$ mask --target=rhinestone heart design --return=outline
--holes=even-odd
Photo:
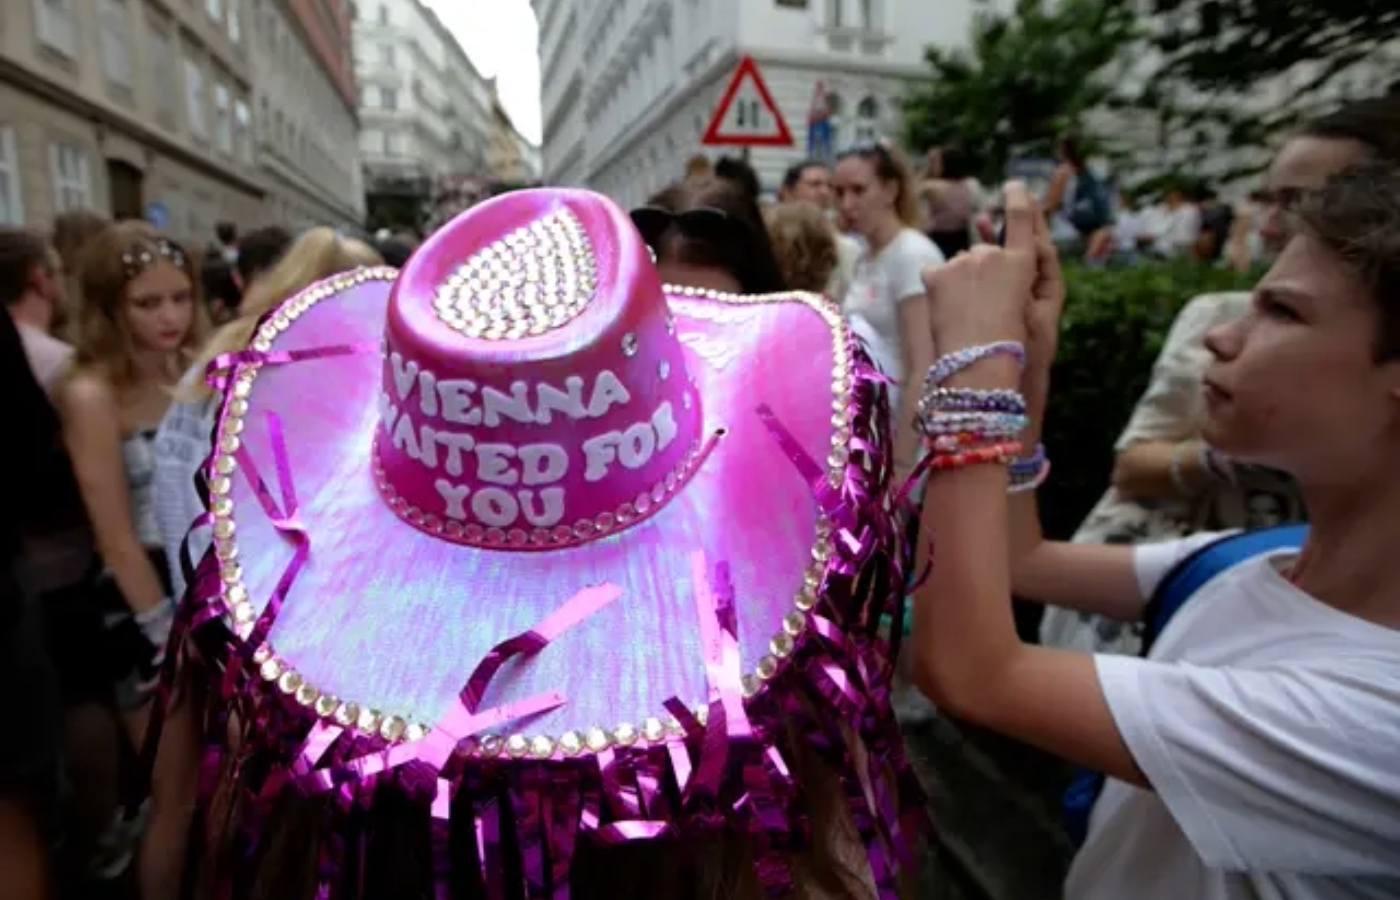
[[[542,334],[565,324],[585,310],[597,289],[597,268],[593,248],[582,224],[573,213],[565,208],[519,228],[478,251],[439,287],[433,305],[439,319],[465,336],[490,340],[512,340]]]

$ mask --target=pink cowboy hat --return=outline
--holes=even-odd
[[[840,776],[881,892],[891,887],[917,805],[887,699],[891,655],[877,631],[881,615],[899,610],[905,552],[889,495],[885,392],[833,304],[814,294],[739,296],[662,285],[633,223],[608,199],[582,190],[534,190],[508,194],[468,211],[430,238],[401,272],[374,268],[330,279],[293,298],[262,322],[248,349],[216,362],[225,392],[207,477],[215,548],[200,564],[178,626],[218,669],[219,711],[205,725],[210,753],[238,767],[243,802],[256,805],[282,793],[338,797],[344,816],[388,784],[405,789],[431,821],[474,823],[481,880],[490,893],[539,895],[565,890],[575,842],[640,840],[732,823],[755,834],[763,883],[779,889],[788,877],[772,848],[802,843],[801,792],[782,759],[792,740],[819,747]],[[327,838],[318,878],[333,897],[351,880],[343,842]],[[502,886],[490,861],[506,854],[519,882]],[[245,841],[256,848],[264,817],[247,816]]]

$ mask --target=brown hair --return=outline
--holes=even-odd
[[[911,167],[900,150],[887,142],[882,141],[848,150],[841,154],[839,159],[854,157],[870,163],[878,180],[898,185],[893,210],[906,227],[919,228],[920,218]]]
[[[50,263],[48,245],[40,234],[28,229],[0,225],[0,299],[6,307],[13,305],[25,294],[35,267],[49,268]]]
[[[1302,223],[1311,234],[1344,259],[1362,280],[1379,305],[1380,326],[1376,348],[1376,360],[1382,362],[1400,357],[1400,168],[1393,163],[1370,163],[1348,169],[1332,177],[1323,188],[1305,198],[1298,211]]]
[[[739,282],[744,293],[755,294],[782,291],[784,285],[767,231],[755,200],[742,187],[727,179],[711,176],[689,179],[652,197],[648,204],[677,215],[700,209],[716,210],[730,220],[730,227],[721,235],[703,236],[672,226],[656,237],[652,247],[660,260],[669,260],[690,265],[719,268],[728,272]]]
[[[769,234],[785,284],[791,289],[824,293],[838,262],[837,245],[833,229],[821,211],[809,204],[794,202],[779,204],[769,210],[766,217]]]
[[[112,224],[109,219],[95,212],[87,210],[74,210],[59,214],[54,220],[52,231],[52,242],[55,249],[59,254],[66,268],[76,270],[79,254],[85,244],[94,237]]]
[[[208,321],[200,290],[201,283],[195,258],[185,249],[143,221],[131,220],[109,226],[88,241],[78,256],[78,272],[82,295],[79,320],[79,337],[76,359],[78,368],[96,370],[115,386],[128,385],[134,381],[133,347],[121,311],[126,300],[126,288],[134,277],[129,259],[145,254],[152,258],[163,258],[175,265],[190,279],[194,310],[191,326],[179,350],[190,358],[206,336]]]

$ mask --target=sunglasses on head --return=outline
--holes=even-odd
[[[647,244],[655,250],[659,248],[659,243],[673,227],[686,237],[710,241],[722,241],[730,239],[739,223],[723,210],[713,207],[699,207],[677,213],[659,206],[647,205],[631,210],[630,217]]]
[[[875,141],[855,145],[838,154],[837,160],[855,156],[867,159],[874,157],[887,161],[893,161],[888,145],[883,141]]]

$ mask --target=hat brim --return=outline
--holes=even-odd
[[[507,664],[494,679],[486,700],[492,705],[551,691],[564,693],[568,703],[519,727],[529,737],[601,729],[610,736],[655,733],[671,697],[697,709],[707,703],[708,685],[699,636],[690,561],[698,550],[710,564],[727,563],[734,587],[743,670],[751,692],[780,669],[809,610],[830,550],[813,488],[761,419],[758,409],[765,405],[813,461],[838,477],[846,464],[852,384],[851,339],[839,314],[821,296],[797,293],[747,298],[668,288],[688,371],[702,403],[706,433],[725,432],[701,467],[663,509],[639,524],[581,546],[532,552],[474,549],[435,538],[402,521],[382,500],[371,473],[382,364],[378,353],[332,355],[283,365],[244,365],[230,383],[220,418],[218,447],[233,435],[265,478],[277,469],[269,443],[269,412],[280,422],[309,549],[259,658],[270,657],[262,673],[327,717],[357,705],[359,728],[379,731],[383,716],[431,726],[450,708],[473,668],[495,644],[530,629],[585,587],[615,584],[622,596],[530,659]],[[234,456],[220,452],[211,463],[221,573],[230,615],[240,601],[261,612],[295,552],[260,505]],[[252,346],[272,352],[380,342],[393,270],[364,270],[326,282],[291,300],[261,326]],[[245,608],[234,631],[246,639],[249,615]]]

